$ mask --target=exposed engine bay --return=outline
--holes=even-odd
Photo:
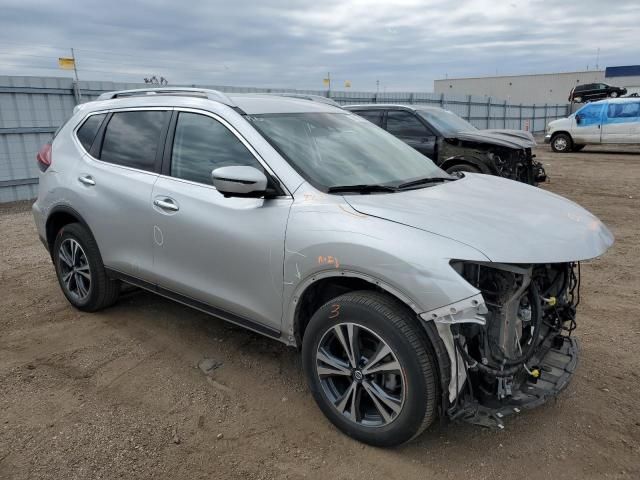
[[[560,392],[567,384],[577,364],[578,344],[571,334],[576,327],[576,309],[579,303],[580,271],[579,263],[532,265],[486,264],[459,262],[452,265],[466,280],[480,290],[484,304],[477,306],[474,317],[460,318],[449,322],[456,352],[455,361],[463,364],[453,366],[457,372],[461,366],[466,372],[466,382],[456,386],[457,395],[448,411],[449,416],[482,425],[502,428],[502,417],[527,408],[533,408]]]
[[[487,157],[492,161],[499,176],[512,179],[534,185],[545,182],[547,177],[544,168],[541,163],[534,160],[530,148],[518,150],[508,149],[496,149],[487,153]]]
[[[467,161],[473,161],[475,165],[495,175],[533,185],[545,182],[547,178],[546,172],[543,165],[536,160],[531,147],[513,146],[484,142],[474,137],[473,139],[456,139],[448,138],[438,146],[438,157],[441,161],[444,168],[457,159],[463,159]]]

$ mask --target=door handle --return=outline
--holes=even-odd
[[[178,211],[179,209],[178,205],[175,204],[172,200],[168,199],[160,200],[162,199],[155,199],[153,203],[154,203],[154,205],[162,209],[172,211]]]
[[[78,179],[79,181],[85,185],[90,186],[95,186],[96,183],[90,175],[86,175],[84,176],[80,176]]]

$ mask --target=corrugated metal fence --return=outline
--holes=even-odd
[[[109,82],[81,81],[76,85],[71,78],[0,76],[0,203],[35,198],[38,179],[38,168],[35,161],[36,152],[71,114],[74,106],[78,103],[94,99],[100,94],[106,91],[134,88],[144,88],[145,84],[129,84]],[[394,103],[434,105],[448,109],[466,119],[479,128],[527,129],[533,132],[543,131],[548,121],[567,115],[568,105],[511,105],[504,101],[475,97],[453,97],[430,93],[386,93],[298,90],[286,89],[246,88],[223,86],[208,86],[225,92],[252,93],[303,93],[329,96],[342,105],[361,103]]]

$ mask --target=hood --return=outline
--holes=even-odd
[[[571,120],[575,115],[575,113],[573,113],[567,117],[563,118],[560,118],[549,122],[547,126],[553,126],[565,124],[571,121]]]
[[[431,187],[390,194],[348,195],[343,198],[358,212],[403,224],[464,243],[480,251],[492,261],[507,263],[553,263],[583,260],[600,256],[614,243],[613,235],[600,220],[582,207],[558,195],[518,182],[487,175],[475,174],[465,174],[464,178]]]
[[[490,130],[483,130],[483,132],[501,136],[504,138],[511,139],[517,142],[522,142],[526,148],[530,148],[536,146],[537,144],[534,137],[532,133],[527,131],[522,130],[502,129],[492,129]]]
[[[466,131],[458,132],[451,137],[461,140],[484,143],[517,149],[530,148],[536,143],[516,135],[502,133],[505,131],[483,130],[473,130],[471,131]]]

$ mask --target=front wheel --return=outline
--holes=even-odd
[[[446,169],[447,173],[453,174],[457,172],[462,172],[481,173],[481,170],[477,167],[473,165],[466,163],[461,163],[452,166]]]
[[[573,144],[571,137],[567,134],[561,133],[554,136],[551,142],[551,147],[553,151],[559,153],[563,153],[570,152],[572,148]]]
[[[426,336],[421,330],[413,313],[395,299],[377,292],[360,291],[346,294],[329,301],[314,314],[304,335],[302,354],[306,379],[317,404],[330,421],[346,434],[360,441],[377,446],[394,446],[408,441],[422,433],[434,420],[437,410],[437,394],[435,361]]]

